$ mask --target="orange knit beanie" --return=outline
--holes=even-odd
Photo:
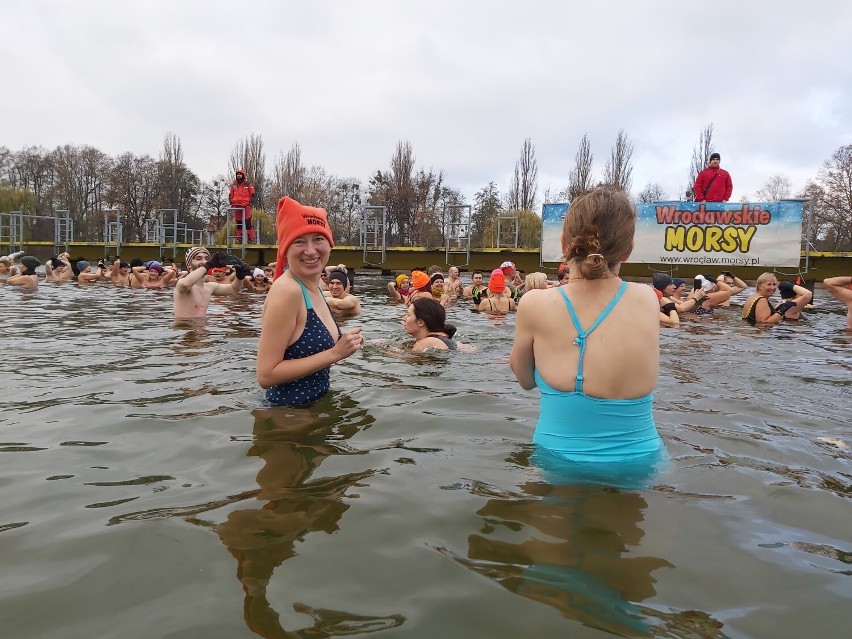
[[[287,264],[286,254],[289,247],[298,237],[312,233],[319,233],[326,237],[331,247],[334,247],[333,235],[329,226],[325,209],[305,206],[288,197],[284,197],[279,200],[277,207],[277,226],[278,248],[276,268],[274,278],[279,278]]]

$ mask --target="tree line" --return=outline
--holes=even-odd
[[[469,238],[472,249],[514,245],[515,233],[519,247],[538,248],[540,240],[539,202],[570,202],[578,195],[596,186],[609,185],[631,193],[634,145],[624,130],[619,130],[599,176],[594,176],[594,157],[589,135],[583,134],[563,188],[540,191],[535,146],[529,138],[523,142],[510,182],[502,193],[493,180],[479,190],[468,203],[459,189],[449,184],[443,171],[418,167],[411,143],[399,140],[386,168],[376,169],[365,183],[356,177],[331,175],[323,166],[306,166],[297,142],[285,153],[279,152],[268,169],[262,136],[253,134],[235,143],[228,159],[227,172],[204,181],[186,165],[181,141],[173,132],[165,135],[159,158],[127,152],[113,157],[91,146],[62,145],[51,151],[40,147],[27,147],[15,152],[0,146],[0,212],[20,210],[31,216],[52,216],[56,210],[68,210],[78,239],[103,240],[104,216],[117,209],[121,217],[125,241],[146,241],[147,220],[157,219],[159,210],[176,210],[177,220],[189,228],[205,229],[221,238],[230,219],[227,195],[236,168],[244,168],[255,187],[258,199],[253,215],[261,220],[262,241],[274,241],[275,205],[286,194],[305,204],[327,209],[337,244],[356,245],[360,243],[362,215],[368,207],[386,207],[386,244],[440,247]],[[840,146],[796,196],[810,200],[811,224],[804,229],[807,241],[820,250],[852,250],[852,145]],[[713,149],[713,123],[702,129],[693,154],[686,185],[672,198],[658,183],[649,183],[633,196],[639,202],[692,198],[691,187],[698,172],[706,167]],[[776,174],[755,195],[754,200],[772,201],[792,196],[791,180]]]

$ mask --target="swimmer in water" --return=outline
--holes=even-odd
[[[178,280],[174,292],[174,314],[177,319],[205,317],[212,296],[224,296],[235,295],[241,290],[243,283],[242,278],[238,277],[228,284],[222,284],[204,281],[209,268],[221,268],[229,258],[224,253],[218,253],[212,257],[205,246],[197,246],[187,249],[185,259],[188,271],[187,275]]]
[[[841,276],[824,279],[822,282],[831,295],[847,306],[847,330],[852,331],[852,277],[848,276]]]
[[[456,328],[452,325],[446,323],[446,311],[440,303],[433,299],[423,298],[414,301],[409,305],[404,316],[403,325],[406,332],[416,339],[412,349],[415,353],[431,349],[438,350],[458,350],[465,345],[455,341]]]
[[[352,328],[341,334],[320,287],[321,278],[333,247],[333,238],[324,209],[304,206],[288,197],[279,199],[277,211],[278,256],[274,283],[267,296],[261,319],[261,332],[257,354],[257,381],[266,391],[266,401],[273,405],[306,406],[315,402],[330,390],[330,365],[354,354],[364,343],[360,328]]]

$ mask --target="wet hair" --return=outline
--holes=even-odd
[[[425,298],[417,298],[411,304],[415,317],[423,321],[427,329],[431,332],[443,332],[452,338],[457,330],[455,326],[446,323],[446,313],[444,307],[438,302],[433,299]]]
[[[565,252],[563,258],[567,261],[576,261],[580,277],[588,280],[601,279],[610,276],[610,268],[623,260],[632,250],[635,232],[636,214],[634,205],[625,193],[612,187],[600,187],[578,197],[572,202],[564,221],[562,237]]]
[[[145,263],[142,259],[137,257],[138,258],[134,258],[129,262],[130,267],[136,267],[143,266],[146,264]]]
[[[527,291],[534,289],[538,289],[546,287],[547,275],[542,272],[534,272],[527,275],[525,279],[525,287]]]
[[[442,272],[442,268],[438,265],[433,265],[429,267],[427,271],[427,275],[431,276],[436,273],[440,273]]]

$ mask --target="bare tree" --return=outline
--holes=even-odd
[[[93,212],[101,208],[102,194],[112,163],[108,156],[94,147],[77,147],[70,145],[65,145],[54,150],[51,154],[56,179],[52,191],[51,200],[55,209],[68,209],[76,230],[85,236],[94,231]]]
[[[538,187],[538,176],[537,161],[535,155],[535,148],[529,137],[523,142],[520,158],[515,163],[512,182],[506,196],[506,208],[513,211],[526,210],[531,210],[535,207]]]
[[[789,198],[792,191],[792,183],[790,179],[782,175],[778,174],[769,178],[762,188],[756,192],[756,198],[761,201],[766,201],[771,202]]]
[[[575,164],[569,175],[569,184],[568,189],[569,201],[571,201],[591,188],[592,182],[592,170],[593,156],[588,135],[584,134],[575,157]]]
[[[251,133],[249,137],[239,141],[232,150],[229,161],[230,174],[233,179],[237,169],[241,168],[246,171],[246,179],[254,184],[257,202],[264,205],[267,186],[266,169],[266,161],[262,136]]]
[[[603,182],[629,194],[632,180],[632,155],[634,148],[633,143],[629,139],[622,128],[618,132],[616,141],[606,162],[604,169]]]
[[[812,210],[816,210],[823,221],[821,239],[826,250],[843,251],[852,251],[852,143],[838,148],[820,169],[816,182],[818,188],[817,197],[812,203]]]
[[[14,154],[11,170],[9,176],[10,185],[14,188],[27,190],[35,196],[36,204],[36,210],[29,212],[40,214],[50,212],[53,207],[51,196],[56,177],[55,170],[51,156],[43,147],[26,147]]]
[[[273,171],[274,181],[271,190],[273,203],[277,202],[281,197],[287,196],[299,200],[303,189],[306,171],[302,163],[300,145],[295,141],[285,157],[281,152],[275,162]]]
[[[657,183],[648,183],[638,195],[637,198],[639,202],[644,203],[663,201],[667,199],[667,195],[661,185]]]
[[[495,183],[492,181],[485,187],[479,190],[474,197],[474,204],[472,208],[472,222],[471,245],[484,248],[496,246],[496,222],[498,217],[503,210],[500,195]],[[492,228],[494,232],[489,236],[487,231]]]
[[[399,234],[399,241],[404,244],[411,239],[414,223],[414,194],[412,186],[412,179],[414,175],[414,166],[415,160],[411,143],[407,141],[399,141],[392,157],[388,183],[388,218],[394,220]]]
[[[216,176],[211,180],[201,185],[200,212],[201,219],[210,233],[217,233],[228,221],[229,216],[228,209],[228,196],[230,181],[220,174]]]
[[[6,146],[0,146],[0,187],[8,186],[11,184],[10,177],[13,165],[13,154]]]
[[[165,136],[161,153],[158,163],[159,178],[158,193],[156,208],[163,209],[176,209],[179,220],[192,225],[203,223],[202,217],[199,213],[202,206],[202,185],[200,179],[185,164],[181,141],[178,136],[170,132]]]
[[[110,172],[105,193],[105,201],[108,207],[115,207],[119,209],[123,225],[126,230],[125,238],[140,241],[144,240],[144,224],[146,219],[150,219],[156,206],[155,202],[158,195],[159,175],[158,163],[149,156],[136,156],[128,152],[118,157]]]
[[[694,199],[693,187],[698,174],[708,166],[710,156],[713,152],[712,139],[714,124],[711,122],[702,131],[700,135],[698,144],[694,147],[690,170],[688,185],[686,192],[687,199],[692,200]]]

